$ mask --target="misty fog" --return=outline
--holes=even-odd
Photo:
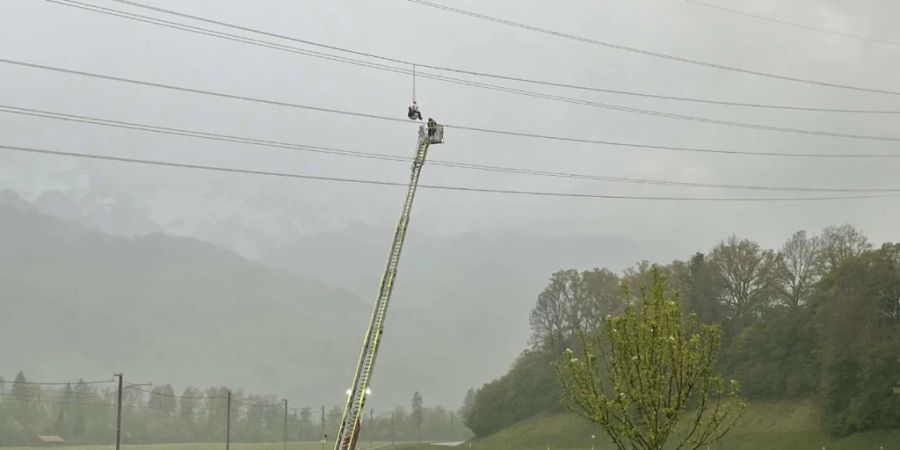
[[[34,380],[102,379],[121,371],[132,381],[187,387],[231,386],[314,408],[343,404],[402,204],[404,188],[195,170],[0,150],[0,252],[6,253],[0,299],[0,375],[9,380],[20,370]],[[414,392],[421,392],[426,405],[457,409],[468,391],[504,374],[530,341],[529,314],[552,273],[562,269],[608,268],[619,273],[643,260],[664,263],[708,251],[731,234],[776,249],[798,229],[816,233],[830,225],[852,224],[876,245],[897,240],[900,204],[894,194],[842,200],[790,201],[727,201],[747,197],[785,198],[850,196],[846,193],[745,190],[603,181],[462,169],[425,163],[420,183],[490,189],[642,197],[720,197],[725,202],[535,196],[422,188],[418,191],[367,407],[377,412],[408,405]],[[154,6],[404,61],[569,84],[683,97],[816,108],[900,110],[896,96],[829,88],[690,65],[500,25],[403,1],[261,1],[245,2],[153,0]],[[412,96],[413,77],[123,19],[47,1],[8,1],[0,4],[0,58],[151,82],[402,119]],[[896,88],[900,48],[817,33],[717,11],[679,0],[518,2],[453,1],[451,6],[642,49],[801,78],[882,89]],[[0,62],[0,105],[298,144],[411,158],[416,147],[416,125],[221,98],[55,72]],[[535,170],[695,183],[836,189],[900,189],[900,158],[801,158],[702,153],[567,142],[477,132],[447,126],[444,143],[428,150],[431,159]],[[778,132],[644,115],[533,98],[417,77],[415,90],[423,115],[446,124],[584,139],[755,152],[839,154],[896,152],[896,142]],[[262,171],[407,183],[410,162],[358,158],[169,135],[15,114],[1,108],[0,145]],[[897,115],[778,110],[662,100],[468,77],[474,80],[628,107],[777,127],[898,138]],[[729,0],[728,7],[846,33],[900,40],[896,24],[900,3],[883,0],[852,2],[832,0]],[[92,4],[195,24],[115,2],[91,0]],[[253,36],[294,46],[290,41]]]

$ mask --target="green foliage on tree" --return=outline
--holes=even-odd
[[[769,399],[802,398],[815,394],[819,380],[819,369],[816,357],[817,343],[813,317],[809,310],[786,307],[764,313],[761,319],[752,323],[741,329],[733,339],[729,348],[722,353],[720,367],[724,373],[733,374],[741,383],[743,394],[752,399]]]
[[[735,236],[731,236],[715,247],[711,253],[710,261],[717,269],[719,289],[719,299],[731,323],[736,326],[742,326],[771,305],[778,283],[778,259],[772,250],[763,249],[756,243],[747,239],[739,239]]]
[[[314,432],[312,420],[312,411],[310,407],[303,407],[300,411],[298,417],[295,419],[299,421],[299,440],[315,440],[319,433]]]
[[[805,398],[817,400],[824,425],[835,435],[900,426],[900,394],[900,361],[900,246],[888,243],[875,250],[862,233],[850,225],[830,226],[818,234],[797,231],[777,249],[766,249],[750,240],[733,236],[720,242],[707,253],[696,253],[686,260],[657,265],[643,260],[618,275],[604,268],[582,273],[571,269],[554,273],[540,295],[530,317],[532,344],[506,375],[483,386],[466,412],[466,424],[481,437],[526,418],[556,410],[558,402],[544,402],[544,394],[561,391],[556,375],[545,378],[547,359],[556,358],[565,347],[579,349],[576,329],[607,340],[604,317],[621,313],[625,302],[641,304],[639,292],[622,298],[617,288],[621,280],[633,286],[654,285],[654,273],[665,275],[668,281],[667,296],[679,291],[683,316],[696,315],[700,323],[718,324],[722,328],[719,372],[740,382],[742,394],[752,400]]]
[[[701,253],[696,253],[683,265],[683,269],[674,273],[673,278],[677,277],[679,290],[681,294],[685,312],[696,314],[698,319],[701,323],[720,323],[724,317],[724,308],[719,302],[721,286],[719,275],[715,267],[707,256]],[[673,263],[677,268],[680,264]]]
[[[833,435],[842,436],[865,430],[900,426],[900,398],[891,394],[900,375],[900,363],[896,360],[900,351],[900,244],[886,244],[880,249],[847,254],[822,280],[813,299],[816,313],[816,322],[823,379],[821,389],[825,424]]]
[[[581,272],[571,269],[557,272],[551,275],[549,284],[538,296],[537,303],[530,316],[529,320],[532,330],[532,349],[557,355],[572,343],[578,330],[598,328],[606,315],[620,311],[623,305],[618,290],[620,279],[616,274],[606,269],[597,269]]]
[[[462,405],[458,410],[457,413],[460,417],[465,418],[474,405],[475,403],[476,391],[474,388],[470,388],[466,393]]]
[[[736,381],[727,382],[715,371],[720,344],[720,328],[716,325],[700,325],[695,316],[684,317],[678,296],[666,295],[666,284],[658,268],[653,270],[653,285],[649,291],[642,288],[639,303],[627,307],[621,315],[608,317],[603,330],[582,334],[580,359],[571,348],[565,351],[565,359],[557,367],[564,393],[563,402],[572,411],[601,426],[620,450],[660,450],[672,437],[679,441],[677,448],[697,449],[717,441],[731,429],[745,407]]]
[[[421,443],[421,427],[424,416],[423,397],[418,391],[414,393],[411,402],[411,415],[416,425],[416,433],[417,441]]]
[[[562,409],[559,400],[561,393],[552,365],[556,357],[549,353],[531,349],[522,353],[514,363],[509,373],[498,379],[486,384],[474,394],[474,400],[463,416],[464,424],[478,436],[483,436],[493,433],[522,420],[544,412],[550,412]]]
[[[24,374],[20,373],[14,382],[0,381],[0,446],[19,446],[33,444],[36,435],[59,435],[69,444],[110,444],[115,435],[116,388],[111,384],[90,384],[81,382],[59,386],[42,386],[29,383]],[[205,389],[186,387],[179,396],[170,385],[158,385],[151,387],[126,385],[123,391],[123,444],[138,444],[182,442],[217,442],[224,439],[228,389],[222,387]],[[362,439],[379,441],[412,440],[419,433],[426,440],[460,440],[469,438],[471,433],[454,420],[458,419],[441,406],[424,408],[421,394],[417,393],[418,407],[414,416],[401,407],[363,418]],[[232,390],[231,415],[231,438],[233,442],[279,442],[284,436],[284,407],[276,396],[247,394]],[[320,440],[323,430],[332,437],[343,410],[335,405],[325,416],[325,422],[309,407],[302,407],[287,416],[288,440]]]

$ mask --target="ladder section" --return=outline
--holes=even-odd
[[[369,326],[365,336],[360,356],[339,427],[334,450],[354,450],[359,432],[360,419],[364,409],[368,388],[383,330],[386,313],[392,292],[413,203],[419,179],[421,169],[425,162],[429,145],[433,143],[441,143],[443,130],[441,126],[440,140],[420,134],[415,157],[412,167],[410,181],[401,213],[400,219],[395,231],[393,242],[373,310]]]

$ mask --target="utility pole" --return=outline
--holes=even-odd
[[[322,405],[321,410],[321,433],[323,437],[322,436],[321,446],[321,450],[324,450],[325,441],[327,438],[327,434],[325,434],[325,407],[326,406]]]
[[[120,450],[121,440],[122,416],[123,388],[123,373],[114,374],[114,376],[118,378],[117,401],[117,410],[116,433],[116,450]]]
[[[370,435],[370,444],[369,449],[371,450],[373,448],[374,426],[374,409],[370,407],[370,418],[368,426]]]
[[[230,450],[230,437],[231,415],[231,391],[227,389],[226,400],[226,450]]]
[[[390,431],[391,445],[393,447],[395,443],[395,413],[393,410],[391,413],[391,427]]]
[[[284,435],[283,437],[284,441],[283,450],[287,450],[288,430],[288,399],[283,399],[284,413]]]

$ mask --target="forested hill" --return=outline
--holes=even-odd
[[[706,253],[696,253],[685,260],[656,265],[667,278],[669,288],[680,293],[685,310],[695,313],[702,322],[720,324],[724,332],[719,367],[726,377],[738,379],[748,400],[810,399],[815,406],[823,428],[836,437],[863,431],[900,427],[900,339],[900,244],[873,245],[857,230],[847,225],[827,228],[818,236],[798,231],[778,249],[766,249],[749,239],[727,238]],[[632,298],[623,299],[620,286],[623,282],[633,288],[650,285],[653,265],[645,261],[620,274],[605,269],[560,271],[553,274],[547,287],[539,294],[531,315],[532,347],[523,353],[507,374],[470,393],[466,407],[466,424],[479,436],[488,435],[534,415],[559,410],[561,393],[552,365],[568,346],[574,348],[577,330],[602,331],[605,316],[619,313]]]
[[[347,381],[333,374],[351,374],[358,348],[360,330],[364,329],[370,306],[347,293],[311,279],[253,263],[219,247],[196,240],[156,234],[137,238],[115,237],[87,229],[81,225],[42,214],[10,194],[0,195],[0,345],[4,350],[0,363],[0,374],[14,374],[22,369],[36,380],[65,380],[103,376],[123,370],[131,380],[173,384],[177,387],[221,385],[299,399],[310,405],[335,404]]]

